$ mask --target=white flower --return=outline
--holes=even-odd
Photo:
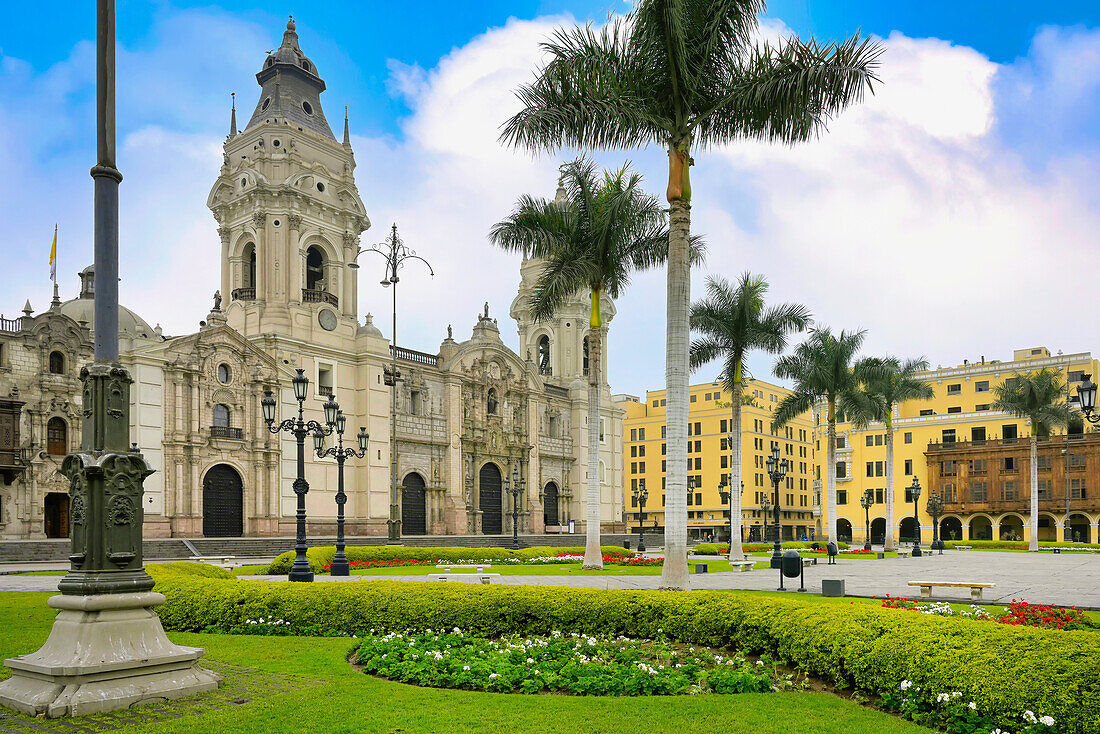
[[[489,678],[491,679],[499,677],[499,674],[494,672],[489,674]]]
[[[946,702],[950,700],[950,695],[946,693],[941,693],[937,695],[936,700],[937,703],[941,703]]]
[[[469,671],[470,670],[470,666],[463,666],[463,670],[465,671]]]
[[[527,663],[530,664],[534,662],[533,658],[528,657],[526,660]]]
[[[900,685],[901,690],[904,691],[908,690],[912,686],[912,682],[908,680],[903,680]]]
[[[968,704],[968,708],[970,708],[972,710],[976,710],[976,706],[975,702],[971,702]]]
[[[1022,717],[1025,721],[1032,724],[1037,723],[1038,719],[1032,711],[1027,710],[1023,713]]]
[[[1052,726],[1055,724],[1055,720],[1050,715],[1045,715],[1039,718],[1040,723],[1046,726]]]

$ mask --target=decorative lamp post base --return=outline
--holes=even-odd
[[[863,546],[863,550],[867,551],[871,551],[872,550],[872,546],[869,536],[865,541],[864,545]]]
[[[915,545],[910,556],[915,557],[921,557],[923,554],[921,549],[919,545]]]
[[[222,677],[197,665],[205,650],[170,643],[153,608],[165,602],[164,595],[152,592],[83,596],[61,595],[48,598],[48,606],[60,610],[45,644],[37,652],[4,660],[12,677],[0,684],[0,704],[25,714],[49,717],[76,716],[126,709],[140,702],[179,698],[216,690]]]
[[[398,505],[391,505],[390,510],[390,518],[387,522],[388,530],[388,539],[392,541],[399,541],[401,538],[401,521],[398,515]]]
[[[338,555],[333,561],[330,567],[330,576],[350,576],[350,565],[346,557],[342,558]]]

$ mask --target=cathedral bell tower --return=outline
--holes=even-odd
[[[360,234],[371,225],[352,176],[355,166],[346,115],[342,143],[334,138],[319,99],[326,86],[314,64],[300,49],[294,19],[289,20],[280,47],[269,54],[256,78],[261,88],[257,105],[247,125],[238,133],[234,106],[229,136],[225,140],[223,166],[206,202],[218,223],[221,242],[221,289],[228,323],[244,335],[275,334],[319,343],[354,338],[356,327],[357,282],[355,264]]]

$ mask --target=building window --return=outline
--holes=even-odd
[[[952,460],[941,461],[940,472],[941,476],[953,476],[957,475],[957,462]]]
[[[952,483],[942,485],[942,498],[945,503],[953,503],[957,502],[957,494],[956,485]]]
[[[1050,454],[1046,454],[1044,455],[1039,455],[1037,458],[1037,468],[1040,470],[1051,470],[1052,458]]]
[[[540,375],[552,375],[551,354],[551,347],[549,337],[543,334],[538,340],[538,358],[539,356],[538,370]]]
[[[970,501],[975,502],[987,502],[987,484],[983,481],[971,483],[969,491]]]
[[[1081,370],[1076,370],[1072,371],[1069,371],[1067,377],[1067,382],[1080,382],[1084,380],[1084,372]]]
[[[905,432],[904,435],[903,440],[905,444],[911,444],[912,442],[912,433],[910,432]]]
[[[884,489],[880,488],[874,489],[875,495],[875,502],[881,505],[884,501]]]
[[[912,463],[912,459],[904,459],[904,474],[908,476],[912,474],[912,469],[913,465]]]
[[[975,408],[975,412],[982,412],[990,410],[990,404],[977,404]]]
[[[955,443],[956,439],[956,433],[955,429],[943,429],[941,433],[941,437],[942,443],[948,444],[951,443]]]
[[[989,392],[989,381],[979,381],[975,383],[975,393]]]
[[[1018,499],[1018,484],[1016,480],[1006,480],[1001,482],[1001,497],[1002,501],[1014,501]]]
[[[836,494],[837,498],[837,505],[847,505],[847,490],[837,490]]]
[[[699,435],[702,433],[701,428],[701,422],[694,422],[694,435]],[[698,441],[697,443],[697,451],[698,449]]]
[[[846,469],[846,462],[836,462],[836,478],[841,479],[846,478],[847,474]]]
[[[689,399],[691,403],[697,402],[696,401],[697,395],[693,394],[691,394]]]
[[[954,407],[949,407],[947,411],[949,413],[947,414],[957,413],[961,413],[961,406],[952,406]]]
[[[307,249],[306,256],[306,289],[317,291],[325,289],[324,276],[324,256],[321,249],[316,246],[312,246]]]
[[[636,459],[637,455],[637,446],[631,446],[631,457]]]
[[[1070,453],[1068,456],[1068,462],[1070,469],[1084,469],[1086,466],[1086,455],[1082,453]]]
[[[317,381],[316,394],[318,398],[332,396],[334,385],[333,373],[334,371],[332,365],[318,363],[317,368]]]
[[[53,351],[49,354],[48,363],[48,368],[50,373],[57,374],[65,374],[65,357],[60,351]]]
[[[866,446],[869,447],[873,446],[874,438],[875,437],[870,434],[866,436]]]
[[[961,384],[949,384],[947,387],[947,395],[954,395],[961,394]]]
[[[589,340],[588,336],[584,336],[582,344],[582,372],[586,377],[589,373]]]
[[[868,461],[866,464],[866,477],[874,477],[874,462]]]
[[[652,401],[652,407],[658,407],[659,403],[659,401],[655,399],[655,400]]]
[[[57,417],[53,417],[47,422],[46,439],[46,449],[48,454],[53,455],[65,455],[67,452],[67,424],[64,419]]]
[[[726,433],[728,430],[729,422],[725,419],[720,420],[720,433]]]
[[[230,427],[230,411],[229,407],[223,404],[216,404],[213,409],[213,426],[218,427]]]
[[[217,366],[217,378],[220,383],[225,384],[229,384],[231,377],[231,372],[228,364],[222,363]]]
[[[637,440],[637,429],[631,429],[630,440],[633,441]]]
[[[931,409],[921,409],[919,415],[922,416],[929,416],[934,415],[934,411]]]
[[[1007,424],[1002,427],[1002,437],[1007,440],[1014,440],[1018,438],[1017,428],[1017,424]]]
[[[970,471],[972,473],[970,474],[985,473],[987,464],[985,459],[976,459],[971,461]]]
[[[846,437],[842,436],[838,436],[835,441],[836,445],[836,449],[840,450],[846,448]]]
[[[1001,472],[1014,472],[1017,470],[1015,457],[1003,457],[1001,461]]]
[[[986,429],[983,427],[973,427],[972,430],[971,440],[976,443],[984,442],[986,438]]]
[[[645,457],[645,445],[641,445],[637,447],[638,449],[638,456],[641,457]]]
[[[1086,499],[1086,490],[1084,478],[1075,478],[1070,480],[1070,494],[1072,499]]]
[[[1046,500],[1050,499],[1051,484],[1050,480],[1038,480],[1038,498],[1041,500]]]

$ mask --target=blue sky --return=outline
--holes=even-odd
[[[692,284],[698,295],[708,274],[734,276],[747,267],[770,277],[774,298],[806,302],[823,324],[869,328],[868,351],[927,355],[935,366],[1038,344],[1077,352],[1097,347],[1095,326],[1072,323],[1086,297],[1067,287],[1067,262],[1096,265],[1100,205],[1100,8],[1094,2],[903,2],[777,0],[769,4],[764,33],[838,38],[860,29],[884,40],[883,87],[866,104],[837,120],[820,142],[790,150],[743,143],[697,156],[695,226],[711,243],[711,256]],[[217,282],[216,233],[204,200],[219,165],[231,90],[246,121],[258,92],[254,78],[267,50],[277,46],[288,14],[295,14],[302,46],[329,85],[322,101],[334,124],[344,104],[350,108],[360,190],[374,224],[362,242],[375,242],[391,220],[441,271],[429,294],[404,310],[409,346],[433,351],[449,318],[463,337],[485,298],[503,318],[518,279],[515,257],[487,250],[483,233],[523,192],[551,194],[557,160],[501,150],[495,131],[513,103],[510,91],[538,64],[538,42],[557,26],[578,19],[600,23],[624,2],[429,2],[409,4],[323,1],[212,4],[118,0],[119,124],[123,238],[122,301],[172,334],[193,330]],[[6,7],[0,46],[0,161],[10,174],[0,186],[8,226],[1,244],[15,287],[0,306],[10,316],[29,297],[37,308],[50,298],[41,255],[56,220],[62,231],[60,281],[65,298],[74,295],[74,273],[91,260],[90,167],[93,160],[94,4],[86,1],[48,9],[28,3]],[[638,393],[663,385],[662,336],[652,329],[664,307],[662,274],[641,274],[620,304],[609,342],[612,390]],[[630,159],[660,192],[664,161],[659,151],[601,154],[607,166]],[[384,295],[360,285],[360,313],[386,311]],[[471,253],[478,253],[483,278],[463,277]],[[161,286],[166,271],[181,282],[170,294]],[[756,358],[755,373],[767,377],[771,359]],[[515,346],[513,328],[501,332]]]

